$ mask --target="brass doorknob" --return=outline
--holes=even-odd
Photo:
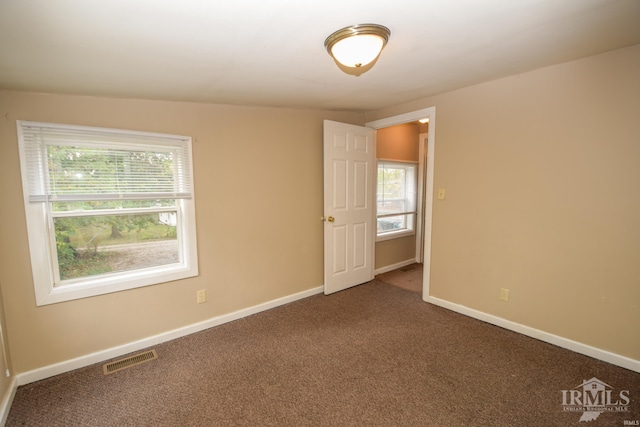
[[[335,220],[335,218],[331,216],[330,215],[327,219],[328,222],[334,222]]]

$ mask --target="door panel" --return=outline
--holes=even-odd
[[[366,245],[369,243],[369,239],[366,238],[366,234],[368,230],[367,223],[358,223],[353,226],[354,239],[353,239],[355,247],[353,252],[354,260],[353,265],[354,269],[361,269],[367,267],[366,260],[366,256],[368,252]]]
[[[332,207],[334,211],[343,211],[347,209],[347,169],[348,165],[346,160],[335,160],[333,163],[333,198],[334,202]]]
[[[375,130],[369,128],[329,121],[324,121],[324,212],[325,294],[331,293],[372,280],[374,272],[375,215],[374,195],[375,187]]]
[[[347,226],[335,226],[332,231],[333,235],[333,275],[344,274],[347,270]]]
[[[353,163],[354,171],[354,181],[353,185],[354,189],[354,198],[353,209],[367,209],[368,196],[367,192],[369,191],[367,179],[368,173],[367,168],[368,164],[365,162],[358,161]]]

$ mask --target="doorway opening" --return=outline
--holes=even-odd
[[[385,274],[388,280],[395,280],[389,275],[393,274],[399,282],[411,287],[415,288],[417,282],[421,283],[422,297],[425,301],[429,295],[429,290],[431,247],[432,214],[433,208],[433,185],[435,156],[435,106],[425,109],[386,118],[366,123],[367,127],[380,130],[394,126],[415,122],[422,119],[427,119],[429,124],[427,134],[419,134],[419,152],[418,156],[420,168],[418,179],[418,194],[422,194],[421,209],[417,209],[415,229],[415,257],[412,263],[410,258],[396,265],[388,265],[376,270],[376,275]]]

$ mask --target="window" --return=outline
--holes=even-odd
[[[377,241],[413,234],[415,231],[414,227],[416,212],[417,165],[412,163],[378,161],[377,190]]]
[[[198,275],[191,149],[190,137],[98,128],[18,121],[18,133],[28,235],[37,306],[140,287]]]

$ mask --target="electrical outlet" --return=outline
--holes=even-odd
[[[446,196],[446,190],[443,188],[439,188],[437,196],[438,200],[445,200]]]
[[[501,288],[500,291],[499,300],[501,301],[508,302],[509,300],[509,289],[503,288]]]
[[[206,290],[204,289],[197,291],[197,302],[198,304],[205,303],[206,301]]]

